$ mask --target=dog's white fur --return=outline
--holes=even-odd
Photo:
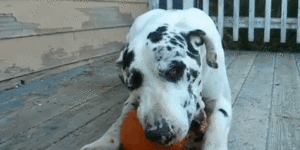
[[[150,11],[138,17],[132,26],[128,35],[127,36],[127,41],[134,47],[144,48],[145,41],[140,41],[141,37],[146,37],[151,32],[155,30],[160,25],[164,23],[173,24],[177,25],[172,27],[183,32],[188,32],[192,30],[200,29],[206,33],[206,36],[202,37],[204,41],[205,45],[198,49],[201,55],[201,74],[202,86],[198,89],[192,89],[198,91],[200,90],[203,96],[203,102],[200,98],[199,103],[205,102],[205,110],[208,114],[208,129],[204,137],[203,150],[227,150],[227,139],[230,128],[232,115],[231,100],[231,94],[226,73],[224,54],[222,46],[221,38],[216,28],[214,23],[209,16],[199,9],[192,8],[187,10],[161,10],[159,9]],[[100,139],[90,144],[84,146],[81,150],[87,150],[96,149],[107,150],[118,149],[120,145],[120,131],[124,118],[130,110],[136,109],[133,105],[124,105],[122,113],[118,119]],[[144,92],[148,90],[144,87],[144,90],[136,92],[137,91],[132,91],[129,98],[127,99],[126,103],[140,105],[140,101],[137,98],[140,92]],[[217,69],[208,66],[205,60],[207,55],[212,53],[217,55],[216,63],[219,65]],[[143,65],[143,61],[148,63],[152,61],[144,57],[135,67],[144,67],[138,65]],[[143,110],[139,110],[138,116],[140,120],[142,120]],[[142,57],[141,53],[137,52],[135,57]],[[149,70],[140,70],[145,74],[149,73]],[[154,78],[151,83],[160,81]],[[221,109],[226,112],[226,115],[219,110]],[[201,103],[201,109],[203,109],[204,105]],[[156,93],[150,90],[150,93],[154,94]],[[118,61],[121,61],[121,56]],[[113,139],[113,144],[110,140]],[[159,92],[159,90],[155,90],[154,91]],[[152,54],[146,54],[150,56]],[[123,50],[121,54],[122,57]]]

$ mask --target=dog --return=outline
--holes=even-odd
[[[222,45],[222,40],[213,21],[207,14],[200,10],[195,8],[184,10],[164,10],[158,9],[152,10],[138,17],[134,22],[127,36],[127,42],[120,52],[120,56],[116,62],[120,71],[121,77],[130,92],[130,96],[125,102],[121,116],[100,139],[90,144],[83,147],[82,150],[99,149],[120,149],[120,131],[124,118],[130,110],[136,110],[138,119],[144,130],[146,138],[159,145],[166,146],[173,145],[183,140],[187,135],[190,128],[193,123],[199,123],[199,114],[204,110],[208,116],[208,128],[203,139],[202,149],[207,150],[227,150],[227,140],[232,117],[231,94],[227,77],[225,64],[224,51]]]

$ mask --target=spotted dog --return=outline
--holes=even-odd
[[[214,23],[209,16],[199,9],[192,8],[187,10],[153,10],[146,13],[137,18],[133,24],[127,37],[127,43],[121,51],[120,56],[116,62],[122,75],[122,79],[130,91],[130,95],[124,105],[122,114],[106,133],[98,140],[82,148],[83,150],[94,149],[120,149],[120,129],[124,118],[130,110],[136,109],[138,118],[145,132],[146,138],[160,145],[167,146],[177,143],[185,138],[193,121],[199,123],[199,113],[204,110],[208,115],[208,129],[204,137],[202,147],[205,150],[227,150],[227,138],[230,127],[232,115],[231,100],[231,94],[226,73],[224,55],[224,51],[222,47],[221,38],[216,28]]]

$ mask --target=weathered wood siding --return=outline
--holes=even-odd
[[[148,10],[148,0],[105,0],[65,1],[61,0],[53,1],[40,0],[36,1],[30,0],[15,0],[13,1],[0,1],[0,81],[22,75],[54,67],[114,52],[119,50],[125,40],[126,35],[135,18]]]

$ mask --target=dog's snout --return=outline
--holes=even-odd
[[[155,121],[154,124],[151,124],[147,123],[146,130],[145,129],[145,134],[146,138],[153,142],[158,144],[161,145],[167,145],[175,138],[176,138],[175,134],[173,134],[171,130],[169,125],[168,125],[164,119],[161,120],[163,121]]]

